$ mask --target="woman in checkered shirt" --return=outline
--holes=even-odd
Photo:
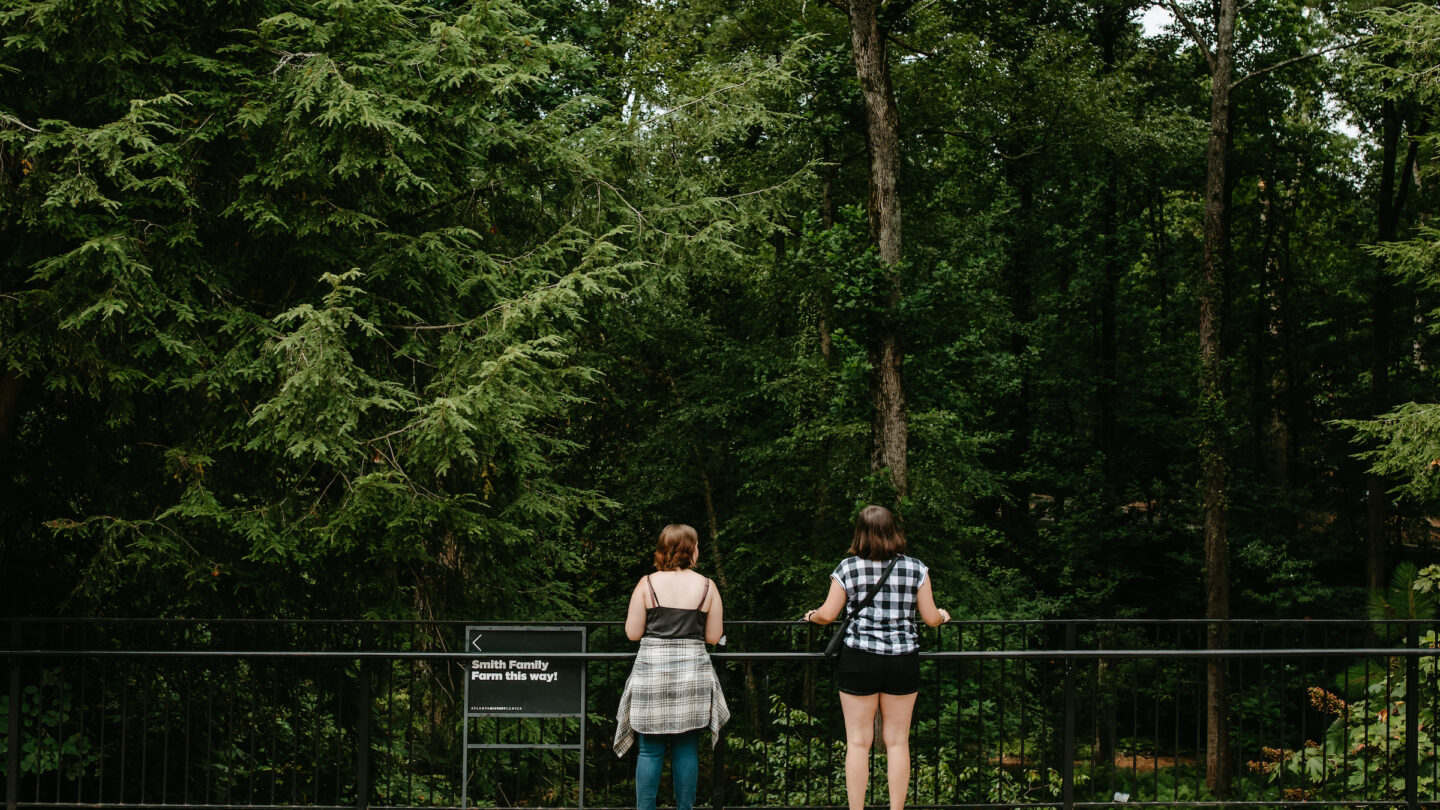
[[[950,621],[948,612],[936,607],[928,571],[923,562],[905,555],[906,540],[891,511],[875,504],[860,510],[849,554],[832,573],[829,593],[823,605],[806,613],[805,620],[824,625],[839,619],[849,600],[858,605],[878,583],[886,566],[895,559],[894,569],[869,605],[855,616],[847,628],[837,670],[839,696],[846,726],[847,748],[845,765],[847,800],[850,810],[862,810],[869,777],[868,761],[874,735],[874,718],[878,709],[882,719],[882,737],[887,756],[890,810],[902,810],[905,801],[910,769],[908,742],[911,720],[919,684],[918,633],[913,620],[916,615],[930,627]]]

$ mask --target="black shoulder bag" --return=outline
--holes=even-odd
[[[868,607],[878,593],[882,589],[899,558],[897,554],[886,567],[877,583],[857,606],[840,620],[837,628],[828,642],[824,651],[825,656],[832,659],[838,656],[843,646],[843,641],[847,628],[856,615]]]

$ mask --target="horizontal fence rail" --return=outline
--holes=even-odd
[[[464,717],[465,676],[470,662],[500,656],[464,652],[465,623],[39,620],[6,621],[8,692],[0,692],[6,808],[79,807],[459,807],[463,791],[471,806],[633,808],[633,759],[613,756],[614,715],[634,651],[619,622],[572,622],[546,626],[585,627],[586,652],[544,653],[544,658],[582,662],[586,683],[583,718]],[[1434,731],[1440,696],[1435,622],[1075,620],[953,623],[923,632],[922,681],[912,725],[909,806],[920,808],[1159,806],[1436,806],[1440,773]],[[844,807],[844,734],[831,665],[819,652],[830,630],[793,622],[729,622],[727,643],[712,654],[733,715],[717,747],[702,746],[700,806],[754,808]],[[1207,788],[1206,685],[1213,668],[1228,680],[1228,790]],[[886,804],[882,745],[876,744],[868,804]],[[470,750],[467,784],[461,785],[463,740],[487,747]]]

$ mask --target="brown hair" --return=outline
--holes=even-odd
[[[654,557],[654,564],[657,570],[664,571],[687,569],[694,564],[698,542],[697,532],[690,526],[685,524],[673,524],[665,526],[660,533]]]
[[[890,509],[876,505],[870,505],[861,509],[856,520],[854,534],[849,553],[865,559],[877,561],[887,560],[899,554],[903,554],[906,549],[906,539]]]

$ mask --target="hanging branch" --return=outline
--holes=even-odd
[[[915,46],[911,45],[892,34],[887,31],[885,35],[887,40],[905,49],[914,53],[926,56],[936,56],[938,52],[925,50]]]
[[[1038,144],[1016,154],[1007,154],[998,148],[967,132],[943,128],[923,128],[907,131],[906,134],[925,135],[940,135],[962,139],[1007,161],[1017,160],[1036,155],[1044,150],[1044,144]]]
[[[1186,30],[1200,50],[1212,75],[1215,70],[1215,62],[1214,57],[1208,45],[1199,30],[1186,14],[1181,10],[1175,0],[1161,0],[1161,4],[1170,11]]]
[[[1350,42],[1345,42],[1287,59],[1251,72],[1231,83],[1232,90],[1250,79],[1296,63],[1315,58],[1334,51],[1347,49],[1367,42],[1370,38],[1366,37]]]

